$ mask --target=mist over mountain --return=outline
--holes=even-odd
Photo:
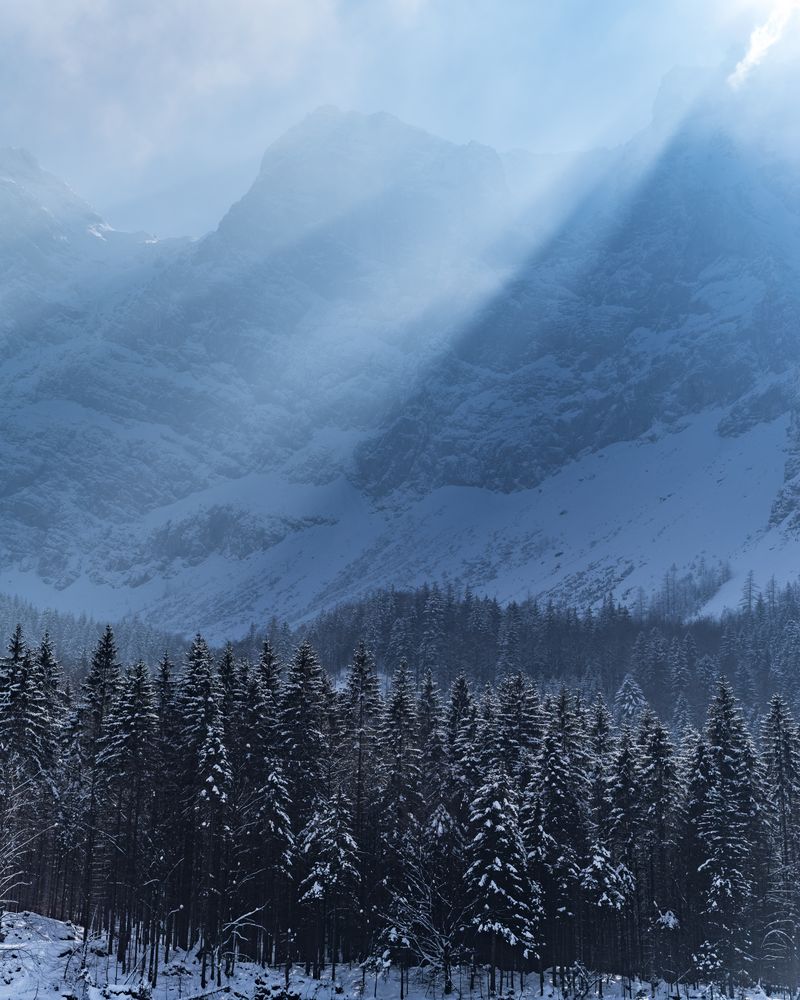
[[[795,409],[800,307],[800,184],[791,149],[754,140],[728,95],[690,104],[674,79],[661,94],[652,126],[622,147],[568,158],[499,153],[478,144],[453,145],[383,114],[363,115],[322,107],[268,148],[253,186],[204,239],[184,242],[116,232],[25,152],[0,150],[0,327],[4,356],[0,377],[0,589],[44,606],[114,618],[138,610],[160,628],[183,632],[201,622],[212,637],[238,633],[272,613],[296,620],[381,585],[411,586],[446,576],[504,600],[540,593],[590,604],[612,589],[622,600],[656,587],[673,563],[681,573],[714,566],[725,583],[711,607],[733,601],[745,572],[794,578],[798,553],[798,436]]]

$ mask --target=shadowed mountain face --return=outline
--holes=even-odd
[[[699,112],[669,131],[660,123],[621,150],[588,156],[563,171],[557,161],[501,157],[481,145],[453,146],[383,115],[361,116],[322,108],[268,149],[253,187],[207,238],[192,243],[116,233],[25,153],[0,151],[0,413],[0,589],[64,609],[111,615],[142,609],[164,628],[231,634],[272,612],[297,617],[380,584],[410,584],[446,574],[507,599],[542,590],[581,601],[653,585],[673,563],[683,572],[698,562],[795,573],[797,422],[786,433],[795,393],[800,305],[800,187],[796,168],[783,158],[760,153]]]
[[[676,427],[689,416],[712,406],[723,408],[719,433],[731,435],[785,412],[794,397],[794,374],[800,343],[800,209],[797,171],[761,161],[724,134],[696,130],[691,122],[668,143],[650,169],[637,177],[635,146],[623,152],[613,176],[595,189],[555,238],[522,263],[510,281],[480,309],[384,427],[382,434],[361,448],[359,469],[364,486],[380,495],[410,486],[421,493],[452,483],[509,491],[534,486],[582,452]]]

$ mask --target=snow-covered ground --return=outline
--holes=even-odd
[[[682,573],[702,559],[710,567],[729,562],[734,575],[715,602],[715,610],[737,604],[745,574],[753,567],[762,586],[771,574],[794,580],[800,560],[800,540],[776,527],[768,529],[771,507],[784,478],[786,418],[758,424],[736,438],[718,434],[719,410],[686,419],[680,431],[613,445],[572,462],[536,488],[507,493],[452,485],[396,504],[373,504],[343,478],[321,485],[289,481],[275,474],[255,474],[214,486],[150,514],[141,527],[144,538],[173,530],[186,544],[197,534],[198,556],[142,566],[132,585],[130,567],[101,575],[91,567],[66,588],[47,584],[31,569],[0,572],[0,590],[27,595],[37,605],[67,611],[83,607],[114,620],[136,610],[161,625],[177,625],[188,632],[200,622],[215,640],[239,633],[278,610],[295,619],[384,585],[414,586],[447,577],[505,601],[546,593],[582,604],[599,600],[609,591],[631,602],[639,589],[652,593],[673,564]],[[260,526],[266,541],[238,553],[202,552],[204,518],[223,514],[230,529]]]
[[[222,978],[221,987],[214,983],[201,988],[199,963],[192,954],[174,953],[168,962],[159,966],[157,983],[151,994],[143,992],[140,971],[123,975],[113,956],[106,955],[99,940],[83,945],[81,929],[73,925],[28,912],[5,914],[2,919],[3,940],[0,944],[0,1000],[44,1000],[60,998],[75,1000],[186,1000],[208,997],[252,1000],[259,979],[277,1000],[283,996],[284,970],[265,969],[245,962],[238,963],[232,976]],[[353,1000],[372,997],[378,1000],[395,1000],[401,995],[396,971],[339,966],[335,981],[330,978],[330,969],[319,979],[304,975],[302,968],[293,968],[290,978],[290,993],[302,1000]],[[691,988],[688,984],[675,985],[642,983],[603,976],[602,995],[606,1000],[674,1000],[677,994],[689,1000],[710,1000],[712,990]],[[412,970],[409,976],[407,1000],[435,1000],[442,997],[442,981],[426,970]],[[486,969],[471,979],[468,969],[454,970],[455,997],[486,997],[489,990]],[[542,996],[538,974],[528,974],[521,989],[519,974],[515,974],[513,985],[506,981],[502,995],[523,1000]],[[599,979],[588,973],[581,998],[600,997]],[[767,1000],[767,994],[759,987],[736,991],[738,1000]],[[543,995],[548,1000],[564,1000],[559,990],[554,990],[548,974]]]

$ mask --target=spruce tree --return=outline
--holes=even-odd
[[[119,686],[120,672],[113,629],[107,626],[94,651],[87,675],[82,684],[79,709],[82,757],[81,768],[85,782],[87,803],[85,812],[84,863],[81,918],[87,940],[93,918],[92,905],[96,881],[100,881],[106,862],[106,844],[98,848],[101,820],[100,805],[102,789],[102,770],[99,760],[106,723]]]
[[[551,850],[544,860],[546,875],[543,880],[547,901],[547,937],[551,951],[547,964],[554,966],[564,964],[567,956],[574,953],[576,929],[575,924],[581,901],[581,873],[586,863],[589,844],[588,785],[585,748],[581,745],[586,735],[578,730],[573,704],[566,690],[562,689],[549,708],[549,717],[543,740],[539,778],[541,789],[542,821],[546,846]]]
[[[705,844],[705,857],[699,868],[704,880],[703,908],[706,917],[708,950],[718,956],[731,981],[734,974],[747,967],[751,953],[753,925],[749,918],[753,895],[757,886],[762,820],[759,780],[754,748],[739,707],[727,681],[720,681],[717,693],[709,709],[706,733],[712,768],[707,807],[697,822]]]
[[[630,724],[636,722],[647,705],[643,691],[632,675],[628,672],[623,679],[614,699],[614,709],[616,717],[620,722]]]
[[[348,788],[353,807],[353,835],[357,847],[356,866],[358,875],[356,889],[359,902],[359,950],[363,955],[368,947],[369,919],[374,909],[374,892],[377,852],[374,840],[377,821],[379,773],[378,758],[380,717],[382,706],[379,692],[377,674],[373,656],[361,641],[354,652],[344,694],[344,710],[346,723],[347,763],[347,776]]]
[[[391,894],[395,885],[402,885],[406,847],[416,834],[416,829],[422,810],[420,756],[417,738],[416,705],[406,663],[401,661],[394,673],[390,690],[386,700],[380,733],[384,772],[382,778],[380,813],[382,829],[383,882]]]
[[[109,922],[109,939],[113,935],[114,925],[118,921],[118,941],[117,956],[124,972],[128,967],[128,950],[135,921],[142,920],[143,914],[136,911],[137,904],[136,889],[143,872],[142,847],[149,824],[150,790],[153,785],[156,761],[155,754],[158,726],[152,682],[147,666],[140,661],[126,672],[105,722],[98,757],[98,766],[103,776],[103,797],[116,817],[113,835],[121,850],[122,859],[113,858],[111,868],[114,885]]]
[[[642,897],[642,914],[646,916],[649,932],[646,958],[649,975],[657,975],[657,970],[675,966],[674,932],[677,924],[676,910],[680,892],[674,878],[675,851],[679,817],[680,787],[674,749],[667,728],[657,719],[648,730],[640,750],[637,772],[639,834],[637,841]]]
[[[438,687],[430,670],[425,671],[417,707],[418,729],[417,735],[420,754],[421,786],[425,812],[428,817],[438,809],[444,807],[447,800],[447,754],[442,713],[442,705]]]
[[[469,919],[483,957],[490,965],[490,995],[497,994],[496,973],[497,966],[513,968],[529,957],[535,957],[540,913],[540,887],[529,879],[526,853],[520,832],[517,803],[504,771],[499,767],[490,774],[477,793],[471,808],[468,862],[465,879],[469,909]]]
[[[325,964],[326,955],[330,955],[332,963],[332,977],[334,981],[342,926],[352,905],[353,893],[358,879],[357,862],[357,846],[352,834],[350,823],[351,806],[341,790],[336,790],[331,797],[318,800],[307,825],[300,836],[300,848],[305,864],[305,876],[299,887],[299,903],[315,912],[314,936],[315,944],[314,976],[318,979]]]
[[[284,686],[280,714],[281,752],[291,800],[293,829],[297,833],[305,827],[310,817],[315,799],[324,792],[323,781],[328,750],[326,738],[326,722],[322,670],[316,655],[309,643],[304,641],[297,649],[288,669]]]
[[[538,693],[521,672],[505,673],[498,687],[497,698],[497,732],[498,754],[512,775],[517,776],[530,769],[533,758],[538,755],[541,738],[541,709]]]
[[[796,981],[800,963],[800,896],[797,878],[800,874],[800,740],[796,726],[784,701],[779,695],[774,695],[762,728],[767,815],[774,851],[770,864],[767,925],[764,940],[766,955],[775,972],[790,982]]]

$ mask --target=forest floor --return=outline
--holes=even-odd
[[[0,1000],[146,1000],[196,1000],[207,997],[220,1000],[253,1000],[257,978],[266,984],[275,1000],[283,1000],[284,972],[242,962],[231,977],[223,977],[221,988],[212,982],[202,989],[200,962],[190,953],[176,952],[158,969],[158,982],[152,993],[142,992],[139,972],[124,974],[113,956],[109,956],[99,941],[83,943],[81,927],[28,912],[3,914],[0,947]],[[360,967],[341,966],[333,982],[330,975],[317,979],[304,975],[302,967],[292,969],[289,996],[303,1000],[399,1000],[400,988],[397,972],[365,974]],[[629,983],[614,977],[603,981],[602,1000],[653,1000],[671,1000],[676,994],[675,988],[662,984],[653,992],[650,984]],[[442,1000],[442,983],[426,971],[412,971],[404,991],[406,1000]],[[455,997],[487,998],[487,976],[477,977],[471,982],[468,971],[454,972]],[[538,975],[527,975],[523,990],[516,975],[513,989],[505,986],[502,996],[516,1000],[532,1000],[541,996]],[[680,988],[680,1000],[717,1000],[718,991]],[[736,1000],[768,1000],[767,994],[759,987],[737,992]],[[543,1000],[566,1000],[546,979]],[[601,995],[595,983],[573,1000],[593,1000]]]

